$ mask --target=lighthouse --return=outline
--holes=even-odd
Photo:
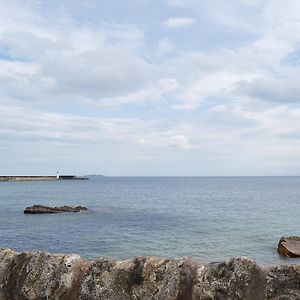
[[[59,178],[59,172],[57,171],[56,179],[58,180]]]

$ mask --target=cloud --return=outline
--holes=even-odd
[[[17,2],[10,4],[0,23],[4,23],[0,32],[0,50],[2,45],[8,60],[0,55],[0,64],[5,68],[0,71],[0,78],[1,96],[6,97],[12,97],[21,101],[69,101],[69,99],[90,99],[90,103],[97,101],[102,102],[106,99],[130,94],[147,87],[149,81],[155,83],[153,66],[142,57],[136,54],[136,50],[143,44],[144,36],[143,32],[134,25],[113,23],[104,23],[96,28],[88,24],[76,26],[71,18],[65,18],[63,24],[58,23],[51,27],[35,10],[40,9],[39,5],[33,2],[21,9]]]
[[[287,80],[286,79],[264,78],[256,78],[251,81],[241,81],[236,84],[236,92],[241,95],[257,99],[264,101],[277,102],[283,104],[292,103],[296,103],[300,104],[300,84],[299,80],[295,80],[291,79]]]
[[[98,99],[121,95],[132,92],[147,85],[147,78],[151,77],[152,66],[141,58],[137,57],[123,48],[113,47],[101,47],[95,51],[80,53],[71,53],[67,55],[62,55],[58,53],[52,58],[46,61],[41,70],[41,75],[51,78],[56,82],[51,91],[56,93],[73,94],[77,94],[94,99]]]
[[[194,5],[197,2],[194,0],[168,0],[168,4],[172,6],[187,7]]]
[[[183,149],[187,149],[191,147],[189,140],[185,135],[177,134],[175,134],[171,132],[159,133],[157,132],[145,138],[145,137],[141,138],[139,141],[141,145],[146,147],[163,148],[170,148],[168,147],[174,148],[172,147]]]
[[[139,5],[139,15],[129,11],[127,18],[115,10],[111,1],[100,7],[98,1],[53,2],[50,6],[41,1],[24,2],[17,0],[0,4],[0,132],[1,166],[5,165],[7,171],[15,161],[24,161],[24,169],[43,162],[51,167],[58,160],[63,165],[72,168],[77,161],[81,170],[105,166],[116,175],[124,166],[123,174],[146,174],[152,163],[153,173],[157,167],[157,173],[181,174],[185,169],[187,174],[228,173],[275,172],[293,160],[300,164],[299,120],[300,116],[299,63],[290,58],[299,52],[299,1],[250,1],[246,0],[224,1],[169,0],[161,11],[160,20],[165,20],[163,28],[160,22],[154,24],[153,20],[162,4],[150,5],[151,1],[142,1]],[[197,19],[197,25],[187,30],[167,30],[192,25]],[[192,17],[170,18],[174,15]]]
[[[104,98],[103,100],[96,103],[101,106],[113,106],[136,103],[165,101],[165,96],[178,90],[179,89],[179,85],[176,79],[172,78],[161,78],[157,83],[148,85],[147,87],[125,95],[123,96],[112,97],[108,98]]]
[[[173,51],[175,47],[173,43],[167,39],[164,39],[160,40],[157,46],[157,50],[156,53],[158,56],[162,56],[168,54]]]
[[[41,142],[46,141],[58,143],[62,145],[87,143],[88,148],[92,142],[96,147],[104,143],[126,143],[130,145],[137,146],[141,145],[142,140],[147,141],[148,147],[157,147],[159,143],[161,148],[176,146],[184,148],[188,145],[188,140],[181,131],[172,125],[171,128],[163,121],[157,120],[146,120],[135,118],[85,117],[74,114],[44,112],[30,108],[20,106],[4,104],[0,104],[0,133],[2,140],[18,140],[34,142]]]
[[[210,97],[214,97],[227,98],[234,89],[234,84],[242,78],[250,78],[254,75],[249,74],[245,74],[241,73],[239,74],[232,72],[212,72],[214,73],[203,74],[197,82],[193,82],[190,86],[186,86],[183,91],[183,92],[179,97],[183,100],[181,104],[173,106],[176,109],[194,109],[200,106],[205,101]]]
[[[196,21],[192,18],[170,18],[164,22],[164,26],[165,25],[170,28],[176,28],[188,26],[194,23]]]

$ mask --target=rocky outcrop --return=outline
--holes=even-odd
[[[282,237],[279,242],[277,251],[279,255],[292,258],[300,257],[300,237],[292,236],[290,237]]]
[[[67,206],[55,207],[51,207],[40,205],[34,205],[30,207],[27,207],[24,211],[25,214],[39,214],[52,213],[71,212],[76,212],[85,211],[88,209],[85,207],[79,206],[75,207]]]
[[[285,299],[300,299],[300,266],[279,266],[266,269],[262,269],[253,261],[246,258],[233,259],[223,263],[202,264],[190,258],[169,259],[150,257],[138,257],[124,261],[102,259],[86,260],[75,254],[51,254],[44,252],[37,252],[17,253],[8,249],[0,249],[0,300],[55,299],[70,300],[74,299],[91,300],[97,299],[112,300],[161,300],[165,299],[172,300],[211,300],[216,299],[237,300],[241,299],[250,300],[270,299],[274,300]]]

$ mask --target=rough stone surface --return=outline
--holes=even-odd
[[[266,278],[267,282],[267,286],[266,299],[279,300],[300,300],[300,265],[283,265],[281,266],[277,266],[273,267],[268,270]]]
[[[82,299],[113,299],[117,300],[128,299],[175,299],[179,300],[192,299],[193,283],[198,263],[190,259],[164,259],[147,257],[137,257],[133,259],[122,261],[117,261],[97,260],[93,262],[88,273],[82,278],[80,294]]]
[[[214,263],[200,269],[199,268],[194,287],[194,294],[193,292],[194,299],[201,299],[205,300],[212,299],[230,299],[234,300],[243,299],[248,300],[252,299],[259,300],[264,299],[265,293],[265,275],[263,270],[251,260],[244,258],[240,258],[236,259],[233,259],[227,262],[221,263]]]
[[[279,242],[277,251],[279,254],[280,255],[286,257],[295,258],[300,257],[300,237],[292,236],[290,237],[282,237]]]
[[[85,211],[88,209],[85,207],[79,206],[75,207],[67,206],[55,207],[51,207],[40,205],[34,205],[30,207],[27,207],[24,211],[25,214],[39,214],[52,213],[71,212],[76,212]]]
[[[171,259],[151,257],[139,257],[121,261],[104,259],[86,260],[75,254],[51,254],[44,252],[35,252],[17,253],[8,249],[0,249],[0,300],[41,300],[45,299],[80,300],[92,300],[96,299],[113,300],[189,300],[236,299],[254,300],[267,299],[278,300],[289,299],[293,300],[300,299],[300,266],[278,266],[263,270],[253,261],[246,258],[233,259],[223,263],[202,264],[190,258]]]

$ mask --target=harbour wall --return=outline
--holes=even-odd
[[[73,300],[81,299],[86,300],[102,299],[109,300],[205,300],[263,300],[300,299],[300,265],[286,265],[263,268],[251,260],[244,257],[232,259],[228,261],[219,263],[203,264],[191,258],[177,258],[137,257],[125,260],[102,259],[86,260],[75,254],[52,254],[44,252],[32,252],[18,253],[9,249],[0,249],[0,300],[52,299]]]
[[[55,176],[0,176],[0,182],[7,181],[42,181],[57,180],[57,177]]]
[[[80,177],[73,175],[59,175],[59,177],[55,176],[0,176],[0,182],[15,181],[44,181],[63,180],[86,180],[89,178],[85,177]]]

